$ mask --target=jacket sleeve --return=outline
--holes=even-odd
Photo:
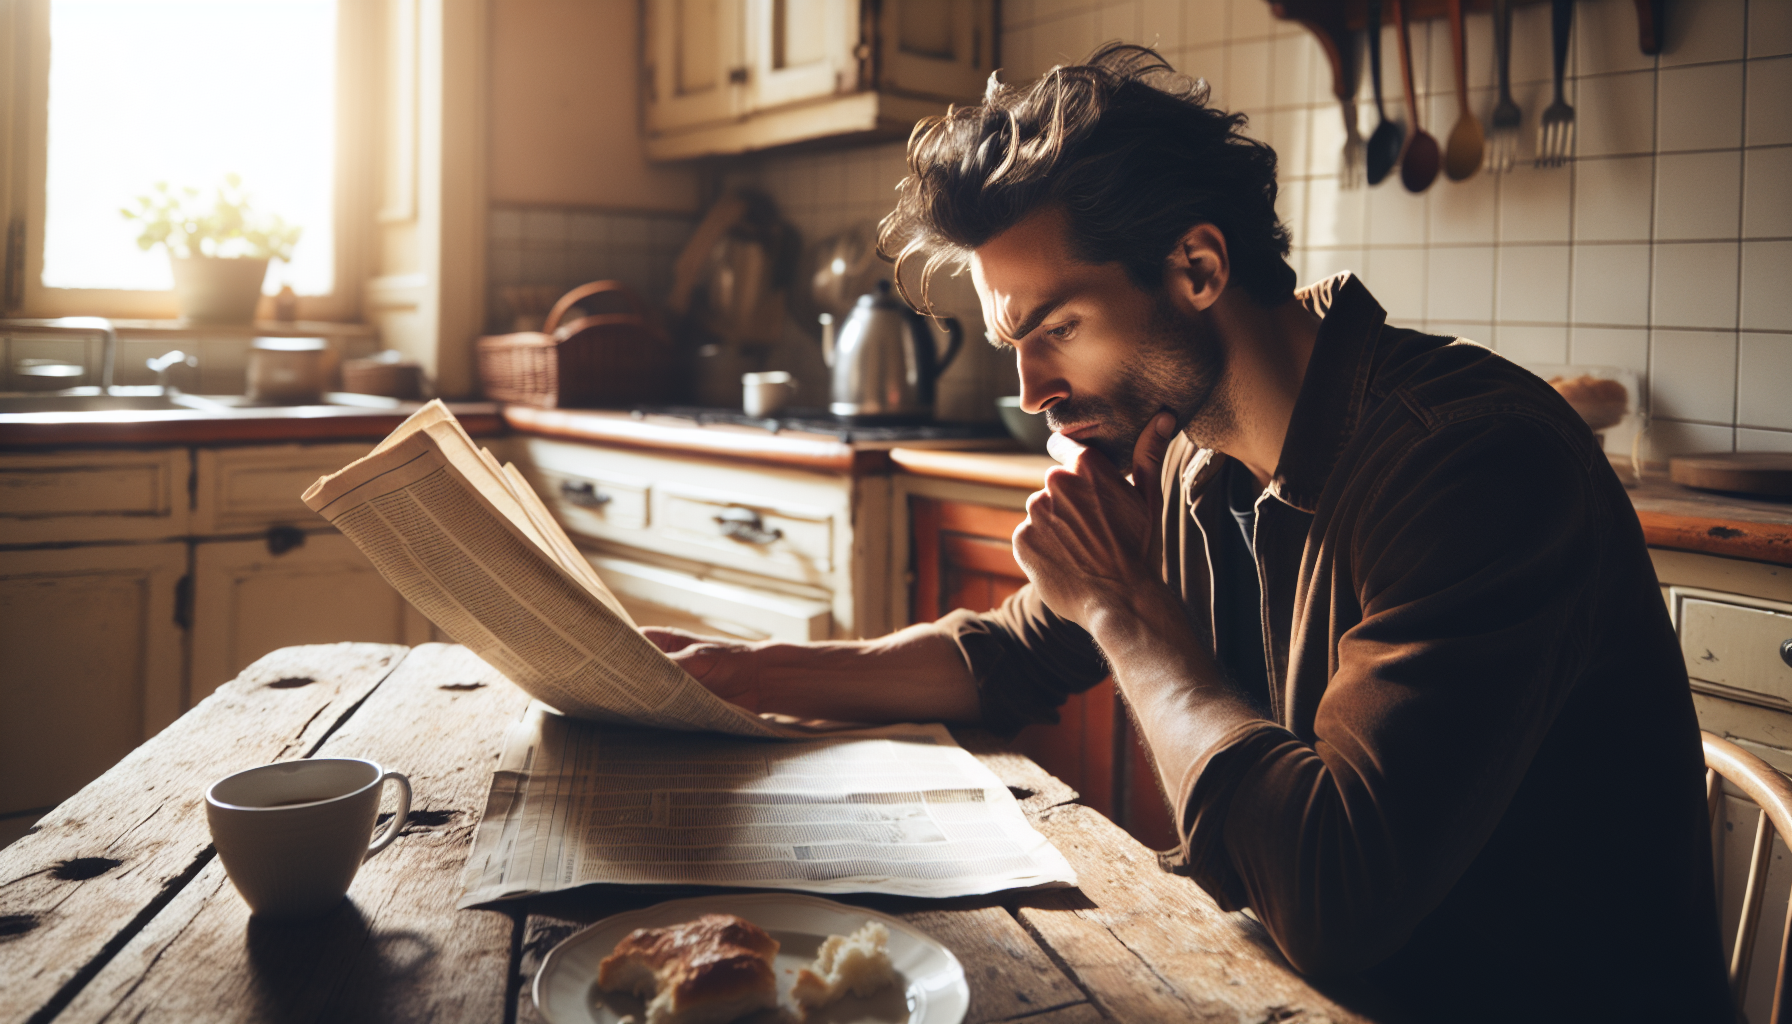
[[[1397,466],[1370,485],[1336,536],[1337,592],[1354,592],[1361,617],[1337,639],[1328,685],[1316,709],[1311,743],[1273,722],[1240,723],[1191,767],[1178,793],[1184,839],[1180,867],[1228,909],[1249,905],[1298,969],[1316,973],[1354,973],[1394,953],[1442,901],[1496,828],[1580,671],[1605,536],[1584,452],[1548,425],[1512,416],[1459,423],[1414,440]]]
[[[977,684],[984,727],[1003,736],[1011,736],[1029,723],[1058,721],[1057,709],[1069,695],[1089,689],[1108,675],[1108,668],[1092,637],[1076,623],[1056,616],[1028,583],[993,611],[979,614],[959,609],[939,619],[936,626],[956,642]]]

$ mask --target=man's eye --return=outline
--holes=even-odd
[[[1060,341],[1070,337],[1076,324],[1074,321],[1047,329],[1044,333],[1047,337]]]

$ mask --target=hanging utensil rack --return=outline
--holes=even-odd
[[[1329,61],[1333,77],[1333,94],[1341,100],[1348,100],[1354,93],[1353,85],[1360,76],[1360,65],[1354,36],[1368,27],[1368,0],[1271,0],[1270,7],[1276,18],[1301,24],[1316,36]],[[1666,0],[1634,0],[1638,19],[1638,46],[1645,55],[1656,55],[1662,50]],[[1408,0],[1406,11],[1409,22],[1448,17],[1447,0]],[[1491,12],[1494,0],[1465,0],[1464,7],[1467,12]],[[1383,4],[1383,24],[1394,24],[1391,5]],[[1548,0],[1511,0],[1513,7],[1544,3]]]

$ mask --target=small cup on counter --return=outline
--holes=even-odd
[[[767,418],[777,415],[787,405],[795,390],[795,381],[790,373],[783,371],[748,372],[742,375],[743,399],[743,408],[748,417]]]
[[[327,340],[320,337],[256,337],[251,343],[247,375],[247,397],[255,403],[293,405],[319,403],[327,390],[330,367]]]

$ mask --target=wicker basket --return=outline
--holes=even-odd
[[[621,281],[596,281],[566,293],[550,311],[541,331],[482,337],[477,344],[478,369],[485,395],[494,400],[552,408],[622,406],[664,401],[673,385],[674,355],[670,341],[658,327],[642,298]],[[602,294],[614,294],[626,302],[631,311],[583,316],[562,325],[561,319],[581,301]]]

